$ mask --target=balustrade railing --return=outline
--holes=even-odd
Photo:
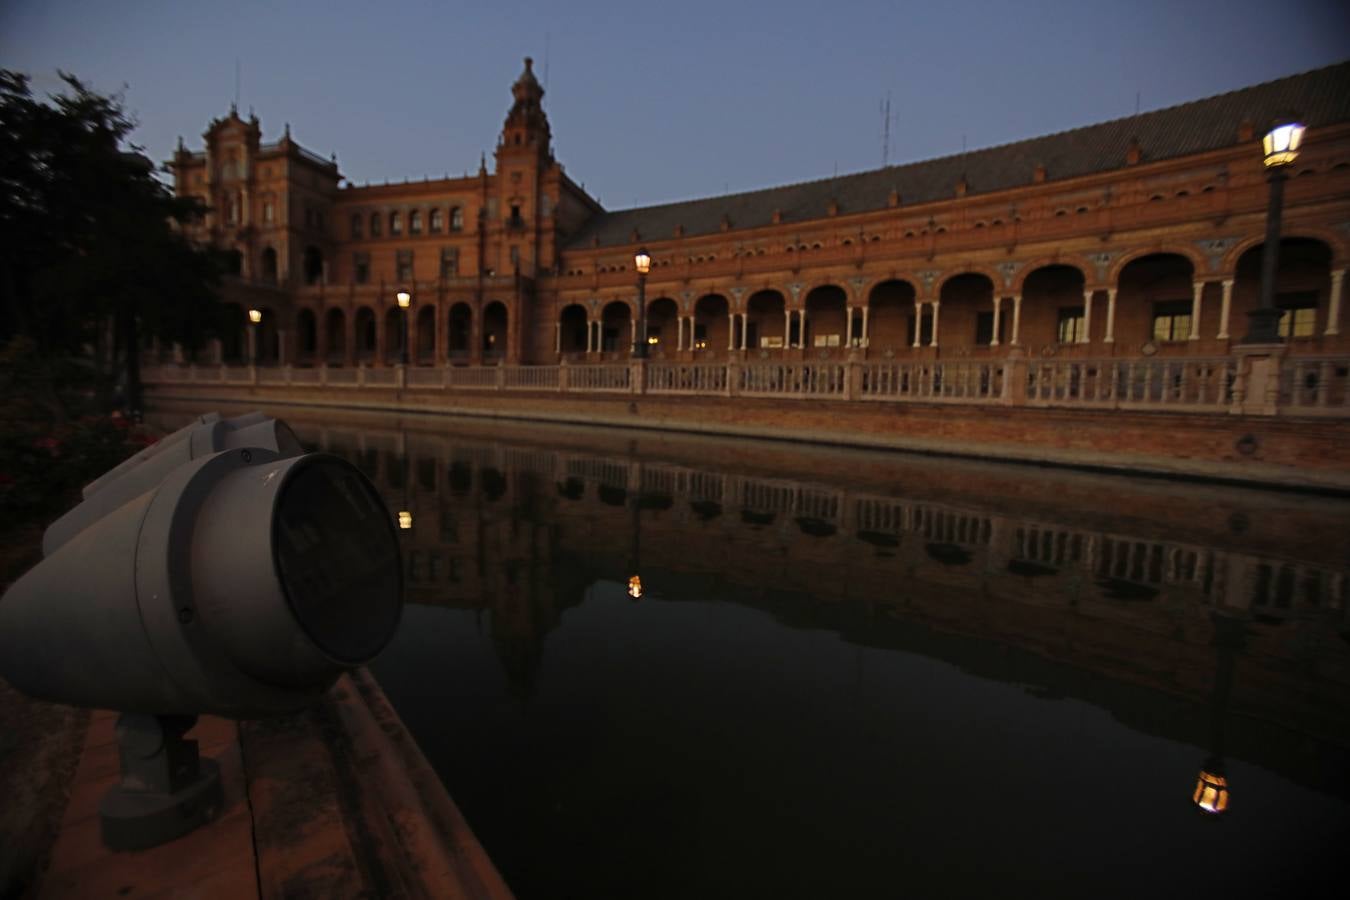
[[[179,383],[369,389],[466,390],[728,396],[804,399],[816,398],[934,404],[957,404],[1208,412],[1226,411],[1350,418],[1350,356],[1287,357],[1263,369],[1268,378],[1238,357],[1107,359],[1049,359],[1016,357],[980,360],[683,363],[658,361],[601,364],[371,367],[215,366],[146,365],[141,375],[147,384]]]

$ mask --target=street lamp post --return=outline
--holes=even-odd
[[[411,294],[405,290],[400,290],[396,295],[397,303],[401,311],[402,323],[402,364],[406,367],[409,362],[409,330],[408,313],[411,301]]]
[[[248,330],[249,343],[249,367],[256,367],[257,359],[257,331],[263,315],[261,310],[256,308],[250,308],[247,313],[250,326]]]
[[[1263,139],[1264,164],[1268,172],[1269,196],[1265,240],[1263,250],[1260,307],[1249,312],[1249,331],[1244,343],[1278,343],[1282,340],[1279,333],[1279,323],[1282,313],[1275,305],[1275,282],[1277,273],[1284,185],[1288,178],[1287,170],[1296,158],[1304,135],[1305,126],[1291,120],[1286,119],[1277,121]]]
[[[645,248],[640,248],[635,255],[635,267],[638,273],[637,314],[637,327],[632,354],[633,358],[644,359],[648,357],[648,343],[646,323],[645,286],[647,275],[650,269],[651,257]]]

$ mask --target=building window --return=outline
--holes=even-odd
[[[509,251],[510,261],[513,271],[518,271],[520,264],[520,246],[512,245]]]
[[[263,207],[263,223],[270,224],[274,222],[274,204],[269,200],[264,202]]]
[[[429,227],[430,233],[441,233],[443,226],[443,218],[442,211],[438,208],[431,210],[429,220]]]
[[[402,232],[402,220],[401,215],[398,211],[390,212],[389,219],[390,236],[400,235]]]
[[[420,210],[414,210],[410,213],[409,220],[409,234],[420,234],[422,230],[422,216]]]
[[[372,213],[370,219],[370,233],[372,237],[379,237],[382,233],[382,219],[380,213]]]
[[[354,255],[354,264],[353,268],[354,276],[354,281],[358,284],[363,284],[368,283],[370,272],[370,260],[368,252],[356,252]]]
[[[1190,301],[1178,300],[1154,304],[1152,339],[1161,342],[1186,340],[1190,335],[1192,305]]]
[[[441,249],[440,268],[440,274],[442,278],[456,277],[458,274],[458,252],[456,248],[445,247]]]
[[[461,231],[463,228],[463,214],[460,207],[454,207],[451,209],[450,222],[450,229],[453,231]]]
[[[363,217],[359,214],[355,214],[351,216],[350,224],[351,236],[354,240],[362,237]]]
[[[1084,338],[1084,307],[1064,307],[1058,310],[1057,341],[1062,344],[1076,343]]]
[[[413,251],[409,249],[397,251],[396,264],[396,278],[400,283],[407,284],[411,283],[413,278]]]
[[[1279,323],[1279,336],[1286,338],[1311,337],[1315,335],[1316,324],[1317,298],[1316,292],[1302,292],[1277,295],[1276,306],[1283,311]]]
[[[512,204],[510,214],[509,225],[513,228],[521,228],[524,224],[521,214],[521,207],[517,204]]]

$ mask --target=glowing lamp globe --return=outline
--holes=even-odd
[[[1208,764],[1199,774],[1193,798],[1196,805],[1207,814],[1216,815],[1223,813],[1228,808],[1229,792],[1225,776],[1220,772],[1218,766]]]
[[[411,511],[407,510],[400,510],[397,514],[398,525],[401,530],[411,530],[413,526],[413,515]]]
[[[411,301],[411,294],[407,291],[400,291],[396,293],[396,298],[398,306],[403,309],[407,309],[410,305]]]
[[[1305,126],[1295,122],[1283,122],[1275,125],[1263,138],[1264,164],[1268,169],[1292,164],[1297,156],[1305,131]]]
[[[253,324],[256,325],[260,323],[263,316],[262,310],[255,308],[250,308],[247,313],[249,321]]]
[[[636,252],[634,259],[636,269],[639,274],[646,275],[650,270],[651,258],[645,247]]]

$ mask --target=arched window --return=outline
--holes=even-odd
[[[370,234],[373,236],[380,236],[382,232],[382,219],[380,213],[372,213],[370,219]]]
[[[443,217],[442,210],[438,208],[433,208],[430,213],[429,224],[429,229],[431,233],[441,233],[443,226]]]
[[[389,216],[389,226],[391,235],[400,235],[402,232],[402,221],[401,214],[397,211],[392,211]]]
[[[420,234],[422,229],[422,215],[420,210],[412,210],[409,216],[409,234]]]
[[[362,233],[363,219],[360,213],[352,215],[350,223],[351,236],[354,240],[362,237]]]
[[[455,231],[459,231],[463,229],[463,215],[460,207],[452,207],[451,212],[450,230]]]

